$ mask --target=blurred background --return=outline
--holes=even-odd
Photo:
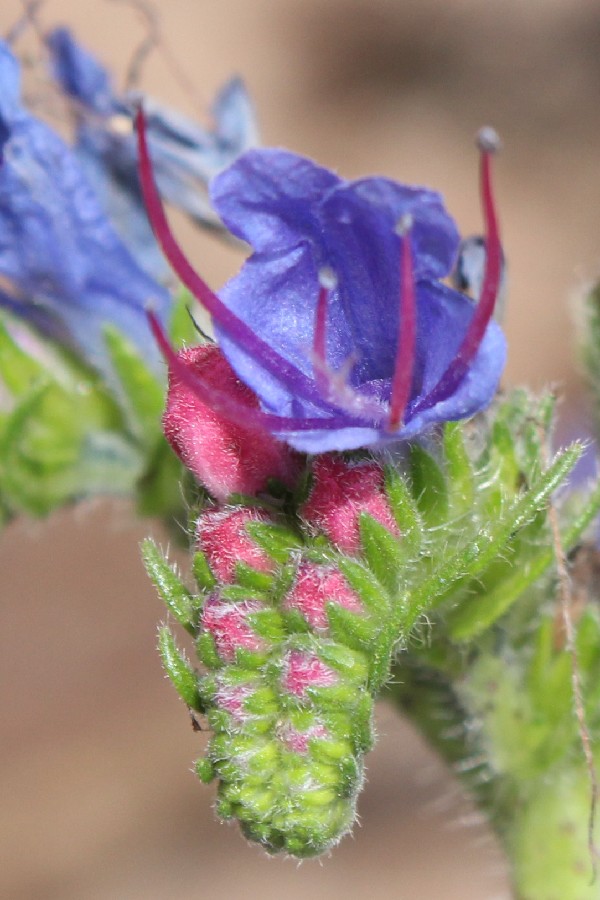
[[[137,544],[155,526],[138,522],[126,504],[92,503],[42,523],[16,522],[0,538],[3,592],[0,633],[2,720],[0,808],[0,896],[28,900],[67,900],[229,898],[369,897],[408,900],[509,898],[501,854],[452,779],[413,731],[383,704],[378,711],[379,746],[368,758],[368,782],[360,803],[361,824],[328,859],[302,863],[266,857],[213,817],[213,788],[199,785],[189,770],[206,738],[192,731],[185,709],[163,678],[155,651],[155,625],[163,611],[141,568]],[[155,96],[202,120],[215,90],[233,73],[242,74],[255,101],[264,142],[308,154],[350,178],[377,173],[442,190],[463,234],[481,230],[473,134],[483,124],[494,124],[505,142],[497,168],[497,187],[510,283],[506,328],[511,349],[505,383],[556,384],[564,394],[562,434],[585,431],[585,414],[573,351],[576,296],[600,271],[600,4],[591,0],[505,0],[501,4],[476,0],[173,0],[160,6],[160,43],[143,68],[142,87]],[[46,28],[63,22],[121,78],[148,28],[141,4],[119,0],[47,0],[38,13]],[[240,263],[233,253],[174,218],[186,250],[215,287]],[[5,33],[22,12],[18,0],[1,0],[0,31]]]

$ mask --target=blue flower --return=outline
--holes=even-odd
[[[173,239],[153,184],[143,125],[140,115],[141,173],[150,219],[171,265],[212,315],[221,349],[241,380],[256,393],[262,407],[254,421],[297,449],[313,453],[381,446],[420,435],[439,423],[470,417],[488,405],[496,391],[505,360],[505,339],[499,326],[491,320],[501,275],[502,255],[490,183],[491,134],[482,134],[482,191],[486,231],[487,262],[479,304],[441,282],[454,264],[460,237],[438,194],[423,188],[408,187],[380,177],[348,182],[308,160],[283,150],[251,150],[212,181],[211,194],[215,207],[230,231],[250,244],[254,251],[241,270],[216,296],[190,267]],[[236,416],[235,403],[196,380],[196,392],[226,416]],[[162,340],[170,365],[193,386]]]
[[[156,277],[165,277],[164,261],[157,251],[144,208],[139,184],[136,139],[133,131],[134,95],[118,96],[104,67],[77,43],[67,28],[59,28],[50,33],[47,39],[54,77],[65,94],[74,101],[78,120],[76,149],[85,168],[112,220],[142,265]],[[234,78],[220,90],[211,109],[212,128],[206,128],[151,100],[145,101],[149,142],[159,191],[165,200],[181,209],[201,226],[217,229],[223,228],[207,197],[207,185],[211,178],[244,151],[257,144],[258,136],[253,109],[241,79]]]
[[[71,345],[101,371],[110,372],[102,330],[105,323],[113,323],[137,345],[151,364],[159,364],[156,346],[149,333],[146,312],[148,304],[152,305],[159,320],[165,322],[170,308],[170,294],[140,269],[110,224],[72,151],[49,127],[29,114],[21,105],[18,63],[5,43],[0,42],[0,150],[3,158],[0,167],[0,304],[37,326],[42,332]]]

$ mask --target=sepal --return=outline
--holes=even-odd
[[[203,713],[206,711],[198,690],[198,678],[181,651],[177,647],[174,636],[168,627],[164,626],[159,628],[158,639],[158,648],[165,671],[176,689],[180,697],[189,708],[199,713]]]

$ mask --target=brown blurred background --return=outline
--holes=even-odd
[[[218,824],[211,809],[213,790],[198,784],[189,769],[205,738],[192,732],[185,710],[163,678],[155,652],[155,624],[163,612],[140,567],[137,543],[153,526],[136,522],[127,505],[94,503],[42,523],[16,522],[0,539],[3,592],[0,646],[2,717],[0,812],[0,896],[30,900],[142,900],[245,897],[400,898],[407,900],[509,898],[501,855],[448,774],[408,726],[383,704],[378,715],[379,746],[368,760],[368,782],[360,803],[361,825],[327,860],[302,864],[267,857],[244,843],[235,829]],[[171,0],[160,8],[162,38],[194,85],[194,97],[184,90],[161,52],[153,53],[144,70],[144,88],[188,113],[202,117],[216,88],[234,71],[244,76],[256,103],[265,142],[307,153],[349,177],[376,173],[441,189],[464,233],[480,230],[474,133],[481,124],[494,124],[505,141],[496,179],[511,280],[507,327],[511,350],[506,383],[560,384],[568,393],[563,430],[572,430],[582,418],[573,349],[573,295],[600,270],[600,3],[587,0],[319,0]],[[132,4],[111,0],[48,0],[39,15],[47,27],[64,21],[121,76],[144,33],[143,19]],[[183,243],[215,286],[239,263],[231,253],[182,226]],[[18,0],[1,0],[0,31],[5,32],[20,14]]]

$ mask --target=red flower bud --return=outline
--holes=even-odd
[[[327,687],[336,684],[339,680],[337,673],[319,659],[317,655],[309,651],[297,650],[291,650],[286,656],[282,681],[283,690],[300,698],[304,698],[309,688]]]
[[[340,571],[330,566],[322,566],[309,562],[301,562],[294,584],[283,602],[283,609],[297,609],[314,629],[326,629],[328,625],[326,603],[334,603],[352,612],[360,612],[364,609],[360,598],[350,587]]]
[[[278,729],[277,733],[279,738],[288,750],[298,754],[306,754],[309,747],[309,743],[311,739],[323,739],[329,737],[329,732],[322,724],[318,723],[311,726],[305,731],[301,731],[295,728],[288,723],[284,723]]]
[[[394,534],[400,535],[385,492],[383,467],[374,460],[368,461],[350,462],[334,454],[325,454],[315,460],[313,471],[314,481],[309,497],[299,512],[309,527],[322,532],[342,551],[351,554],[357,553],[360,548],[359,518],[361,513],[367,513],[378,521]]]
[[[202,511],[198,520],[196,534],[198,549],[204,553],[214,575],[220,582],[232,582],[235,577],[235,566],[238,561],[263,572],[271,572],[274,567],[273,561],[252,539],[245,527],[248,522],[267,522],[272,520],[265,511],[244,507],[209,508]]]
[[[249,616],[263,608],[258,601],[250,600],[237,603],[233,603],[221,600],[216,595],[208,599],[203,609],[201,623],[203,630],[211,633],[215,641],[217,651],[222,660],[226,662],[234,662],[236,649],[245,649],[253,651],[257,651],[263,648],[264,643],[260,637],[256,635],[248,620]]]
[[[299,455],[265,431],[228,419],[201,400],[191,386],[183,381],[179,374],[171,368],[166,409],[163,418],[164,433],[172,447],[185,465],[216,499],[224,500],[232,493],[236,492],[253,495],[266,488],[269,478],[276,478],[289,485],[293,485],[299,469]],[[179,351],[179,361],[210,390],[228,395],[241,408],[247,408],[251,420],[251,413],[258,408],[258,401],[253,392],[240,381],[220,350],[216,345],[207,344]]]

